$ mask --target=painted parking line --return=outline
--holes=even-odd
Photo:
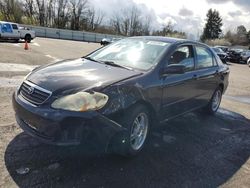
[[[13,46],[20,47],[22,46],[22,43],[16,43],[12,44]],[[40,44],[39,44],[35,42],[34,43],[30,43],[30,45],[40,47]]]
[[[31,71],[39,65],[31,65],[23,64],[7,63],[0,63],[0,72],[23,72],[21,71],[25,72],[29,72]]]
[[[35,42],[30,44],[36,46],[40,47],[40,44],[39,44]]]
[[[48,54],[46,55],[45,56],[53,60],[53,62],[61,61],[61,59],[55,57]]]
[[[20,44],[21,43],[14,43],[16,44],[12,44],[12,45],[17,47],[21,47]]]
[[[232,100],[243,103],[248,104],[250,104],[250,96],[234,96],[224,95],[223,97],[226,99]]]
[[[24,76],[17,76],[9,78],[4,77],[0,77],[0,88],[10,88],[19,86],[23,81],[24,80]]]

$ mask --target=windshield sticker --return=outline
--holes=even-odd
[[[150,41],[148,42],[147,43],[147,44],[154,45],[162,46],[166,46],[168,44],[163,42],[157,41]]]

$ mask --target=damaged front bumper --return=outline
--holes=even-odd
[[[97,139],[106,149],[110,142],[117,134],[122,135],[121,133],[125,133],[127,129],[123,127],[118,123],[95,111],[87,112],[73,112],[62,110],[58,110],[50,108],[50,106],[43,106],[37,107],[31,104],[24,99],[15,92],[12,99],[13,106],[16,114],[16,120],[22,129],[30,135],[45,143],[50,144],[62,146],[72,145],[76,145],[80,144],[83,139],[88,139],[90,135],[97,138]]]

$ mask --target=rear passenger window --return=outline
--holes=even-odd
[[[213,65],[213,57],[211,52],[207,49],[203,47],[196,47],[197,59],[197,67],[198,69],[212,67]]]
[[[194,69],[194,55],[192,46],[184,46],[177,48],[173,54],[171,56],[169,62],[169,64],[180,64],[185,65],[186,69],[186,71],[189,71]]]
[[[16,24],[12,24],[13,31],[14,30],[18,30],[18,28]]]

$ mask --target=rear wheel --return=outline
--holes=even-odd
[[[121,121],[121,125],[128,129],[124,132],[122,136],[123,140],[119,139],[117,143],[117,139],[113,148],[115,153],[125,156],[133,156],[140,152],[143,148],[147,139],[148,133],[149,133],[150,121],[150,116],[149,112],[145,106],[141,105],[138,105],[128,110],[130,111],[124,116],[123,117]]]
[[[206,109],[205,109],[207,113],[211,114],[215,114],[217,111],[220,105],[222,97],[222,88],[220,87],[218,87],[215,91],[209,103],[206,107]]]
[[[31,41],[31,35],[27,34],[26,36],[25,34],[25,42],[26,40],[29,44]]]

